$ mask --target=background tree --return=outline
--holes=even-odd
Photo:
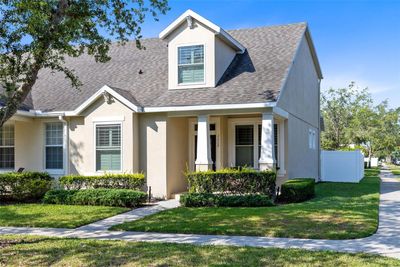
[[[331,88],[322,94],[321,101],[321,112],[324,119],[325,129],[321,136],[322,148],[328,150],[336,150],[348,146],[351,142],[352,136],[351,125],[355,114],[362,108],[370,105],[372,101],[366,89],[360,91],[356,87],[354,81],[346,88],[341,88],[337,89]]]
[[[357,90],[353,82],[348,88],[330,89],[322,96],[322,113],[324,117],[325,125],[325,130],[322,134],[322,148],[328,150],[346,149],[350,143],[363,148],[364,154],[371,159],[373,156],[383,158],[389,158],[394,150],[400,145],[400,130],[399,119],[400,109],[390,109],[386,100],[374,107],[372,98],[367,89]]]
[[[110,59],[108,52],[112,40],[116,40],[123,44],[130,39],[136,40],[137,47],[142,48],[140,43],[141,35],[141,26],[148,14],[156,20],[159,14],[165,14],[169,8],[166,0],[44,0],[0,0],[0,85],[3,91],[1,95],[0,122],[0,127],[15,113],[32,89],[38,77],[39,71],[44,68],[49,68],[55,71],[63,72],[70,81],[73,87],[78,88],[81,84],[76,73],[65,65],[65,57],[78,57],[84,53],[91,55],[98,62],[106,62]]]

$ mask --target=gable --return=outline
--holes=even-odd
[[[232,37],[218,26],[210,22],[192,11],[189,10],[171,24],[160,34],[160,38],[164,40],[168,43],[168,89],[183,89],[206,88],[215,87],[237,53],[243,53],[245,48],[241,45]],[[202,61],[196,65],[185,65],[183,72],[180,60],[182,57],[181,53],[182,49],[194,49],[195,46],[197,50],[202,51],[202,58],[197,59]],[[186,75],[187,79],[183,79],[182,75]],[[188,61],[194,60],[190,58]]]
[[[319,117],[320,77],[319,73],[314,61],[310,46],[309,39],[304,35],[299,44],[296,55],[294,59],[293,64],[289,71],[279,98],[277,105],[304,121],[316,126],[319,122]]]

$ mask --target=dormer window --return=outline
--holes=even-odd
[[[204,45],[193,45],[191,46],[186,46],[178,47],[178,80],[179,84],[183,84],[204,83]]]

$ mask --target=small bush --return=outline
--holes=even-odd
[[[190,207],[250,207],[273,206],[272,202],[268,196],[264,195],[257,194],[245,195],[224,195],[220,194],[200,193],[188,193],[182,195],[180,199],[181,206]]]
[[[297,179],[293,179],[289,180],[282,184],[281,189],[281,194],[279,197],[279,201],[289,203],[296,202],[300,202],[311,199],[315,196],[315,180],[311,178],[299,178]]]
[[[43,203],[48,204],[82,205],[105,206],[128,207],[135,207],[139,206],[146,201],[147,194],[143,192],[126,189],[88,189],[86,190],[51,190],[47,192],[43,198]]]
[[[6,173],[0,174],[0,200],[5,201],[20,201],[18,202],[35,201],[41,199],[46,192],[51,189],[52,182],[53,178],[47,173],[39,172],[23,172],[21,173],[13,172]]]
[[[194,193],[219,193],[231,195],[258,194],[264,194],[271,198],[275,195],[275,191],[276,173],[271,171],[258,171],[250,169],[243,169],[239,170],[233,169],[222,169],[224,170],[186,173],[189,185],[189,192]]]
[[[61,186],[65,189],[94,189],[98,188],[119,189],[124,189],[141,190],[145,183],[145,178],[144,174],[140,173],[136,173],[132,174],[107,174],[99,176],[92,176],[72,175],[64,176],[59,179]]]

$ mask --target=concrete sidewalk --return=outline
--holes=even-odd
[[[137,220],[150,215],[160,212],[164,210],[175,208],[179,206],[179,201],[174,199],[169,200],[157,202],[153,206],[149,206],[136,209],[111,217],[77,228],[76,230],[91,231],[100,231],[102,230],[107,231],[111,226],[121,224],[125,222]]]
[[[180,243],[200,245],[222,245],[264,247],[293,248],[299,248],[313,250],[330,250],[344,252],[358,252],[373,253],[398,258],[400,258],[400,181],[392,178],[390,172],[383,170],[381,174],[382,181],[381,186],[380,209],[379,218],[380,220],[378,232],[372,236],[366,238],[351,240],[327,240],[259,237],[247,236],[200,235],[192,234],[174,234],[131,232],[127,232],[107,231],[106,229],[115,222],[121,223],[122,217],[115,219],[118,215],[96,223],[76,229],[25,228],[17,227],[0,227],[0,234],[25,234],[58,237],[91,238],[95,239],[108,240],[142,241],[147,242],[161,242]],[[172,201],[168,203],[174,206],[175,205]],[[132,217],[128,219],[134,219],[140,217]]]

